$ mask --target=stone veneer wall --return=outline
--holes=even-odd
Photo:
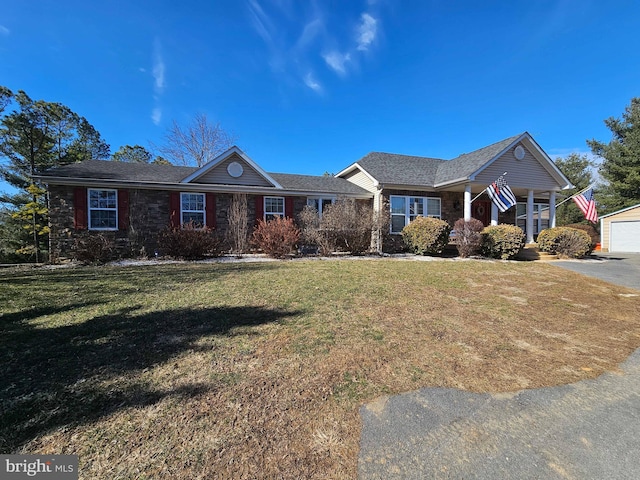
[[[158,249],[157,240],[159,232],[169,225],[169,192],[160,190],[129,189],[129,226],[128,230],[108,231],[75,230],[74,225],[74,193],[75,187],[50,185],[49,189],[50,195],[49,217],[51,231],[50,236],[51,262],[72,258],[76,239],[100,233],[114,242],[117,257],[134,257],[153,256]],[[225,240],[228,229],[228,214],[233,194],[216,194],[216,230]],[[247,194],[248,230],[250,236],[255,224],[255,197]],[[294,197],[294,219],[300,213],[306,204],[306,197]]]

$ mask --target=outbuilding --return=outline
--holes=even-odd
[[[603,252],[640,253],[640,204],[620,210],[601,217],[601,243]]]

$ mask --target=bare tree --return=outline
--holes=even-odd
[[[229,238],[233,251],[238,255],[246,251],[248,246],[248,237],[249,231],[248,227],[247,194],[239,194],[235,193],[232,197],[230,206],[228,212],[228,222],[229,228],[228,232]]]
[[[236,140],[235,136],[226,132],[219,123],[211,124],[205,113],[197,113],[190,124],[185,127],[181,126],[174,120],[164,137],[164,144],[159,147],[159,151],[175,165],[195,165],[200,167],[210,161],[233,145]]]

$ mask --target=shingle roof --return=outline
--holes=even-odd
[[[341,194],[352,194],[356,195],[361,194],[370,194],[366,190],[342,178],[330,176],[316,176],[292,174],[270,173],[271,177],[277,181],[284,189],[311,192],[317,192]]]
[[[447,161],[441,159],[385,153],[381,152],[372,152],[356,162],[372,176],[381,183],[405,185],[434,185],[439,165]]]
[[[366,171],[377,180],[383,184],[432,186],[467,177],[475,172],[501,152],[522,135],[517,135],[482,148],[459,156],[451,160],[376,152],[372,152],[356,162]]]
[[[94,160],[90,160],[48,170],[41,177],[85,178],[95,180],[104,180],[128,182],[178,183],[199,169],[192,167],[183,167],[179,166]],[[286,190],[309,192],[362,195],[371,195],[366,190],[344,179],[331,176],[319,176],[273,173],[268,174]]]

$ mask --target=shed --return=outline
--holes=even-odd
[[[635,252],[640,253],[640,204],[632,206],[601,217],[601,243],[603,252],[621,252],[628,253]]]

